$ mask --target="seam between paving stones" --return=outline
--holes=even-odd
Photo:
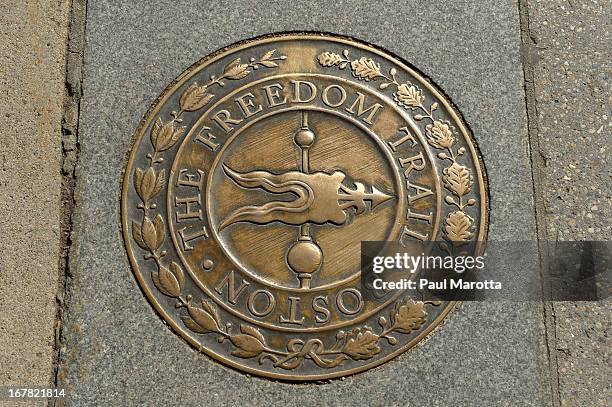
[[[540,242],[538,249],[540,260],[540,278],[543,270],[549,265],[549,257],[547,241],[543,179],[544,158],[540,152],[538,131],[539,127],[537,105],[535,93],[534,54],[535,50],[533,46],[534,42],[531,34],[529,22],[529,0],[518,0],[521,35],[521,55],[524,77],[524,88],[527,119],[529,151],[531,165],[535,213],[536,235]],[[553,406],[560,406],[559,376],[557,354],[551,350],[556,348],[556,325],[553,302],[543,300],[542,307],[544,330],[544,343],[548,365],[547,369],[549,374],[550,394]],[[541,290],[545,292],[549,287],[543,285]]]
[[[72,0],[69,11],[70,15],[68,34],[66,47],[65,87],[61,136],[62,149],[61,168],[62,174],[60,204],[60,236],[59,275],[56,299],[56,319],[54,328],[55,334],[54,351],[55,351],[51,375],[51,384],[56,388],[61,385],[60,368],[65,352],[64,348],[63,320],[66,312],[66,300],[69,295],[72,273],[70,265],[72,256],[71,251],[72,243],[73,215],[76,204],[75,192],[76,176],[76,165],[79,158],[80,145],[78,132],[80,113],[80,104],[82,93],[86,15],[86,8],[87,0]],[[54,406],[58,403],[57,399],[52,399],[46,404]]]

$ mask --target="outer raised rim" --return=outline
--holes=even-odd
[[[193,64],[167,86],[153,103],[141,120],[138,127],[132,136],[128,158],[123,169],[124,173],[121,189],[121,223],[123,239],[132,270],[140,288],[164,322],[193,347],[218,361],[239,371],[254,374],[260,377],[295,382],[322,380],[344,377],[365,371],[390,361],[414,346],[433,331],[442,321],[460,302],[455,301],[449,302],[443,311],[421,333],[406,344],[385,357],[351,369],[324,374],[293,375],[265,371],[239,364],[202,346],[194,337],[175,323],[173,319],[161,306],[147,285],[132,254],[127,214],[126,199],[130,182],[130,171],[125,171],[133,165],[136,151],[135,146],[139,143],[152,120],[164,104],[184,83],[188,79],[212,63],[231,53],[247,48],[253,43],[264,44],[270,42],[297,40],[324,40],[344,44],[367,50],[395,63],[408,72],[433,94],[445,107],[449,114],[458,125],[468,145],[472,157],[478,157],[475,167],[478,177],[482,182],[480,186],[480,226],[477,241],[485,241],[488,228],[488,197],[487,180],[482,158],[477,148],[474,138],[448,97],[435,87],[430,79],[398,56],[375,45],[350,37],[327,33],[298,31],[296,32],[281,32],[255,37],[248,40],[240,41],[212,53]]]

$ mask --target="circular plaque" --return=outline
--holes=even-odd
[[[125,171],[121,202],[123,234],[127,252],[139,285],[162,319],[196,349],[238,370],[271,378],[301,381],[339,377],[367,370],[399,355],[428,335],[456,304],[452,302],[418,301],[403,292],[388,293],[373,301],[364,300],[360,287],[361,241],[442,241],[451,246],[485,239],[487,218],[485,174],[474,141],[451,102],[413,67],[377,48],[346,37],[294,33],[271,35],[239,43],[209,55],[189,68],[164,90],[138,127]]]

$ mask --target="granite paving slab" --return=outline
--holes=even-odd
[[[88,3],[82,109],[79,132],[81,152],[77,168],[76,207],[70,262],[72,275],[68,282],[69,298],[63,333],[63,365],[59,381],[68,391],[67,405],[117,404],[124,405],[260,405],[346,404],[383,405],[541,406],[549,404],[545,354],[541,349],[542,312],[538,305],[512,302],[464,303],[428,340],[388,364],[359,375],[323,383],[289,384],[248,376],[227,368],[194,350],[165,326],[142,294],[132,274],[122,242],[119,218],[119,200],[122,171],[133,133],[144,113],[162,90],[187,67],[210,52],[239,40],[276,31],[322,31],[352,36],[376,44],[409,61],[442,88],[460,110],[481,148],[489,179],[491,212],[489,238],[495,240],[535,240],[536,234],[520,46],[519,12],[514,2],[484,1],[357,1],[261,2],[233,1],[183,2],[156,0],[124,2],[98,1]],[[516,272],[526,269],[538,259],[517,258]]]

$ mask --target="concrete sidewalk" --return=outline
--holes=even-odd
[[[70,6],[69,2],[54,2],[43,5],[36,1],[3,2],[0,20],[0,81],[2,89],[0,93],[0,194],[0,321],[0,385],[49,386],[53,372],[55,329],[57,311],[56,294],[58,289],[60,248],[60,201],[62,178],[61,166],[62,158],[61,129],[64,105],[66,44]]]
[[[612,74],[612,2],[563,1],[557,2],[529,0],[523,16],[525,61],[533,163],[535,176],[540,239],[559,240],[612,240],[612,182],[611,178],[612,116],[611,82]],[[548,304],[547,330],[553,375],[558,377],[558,385],[553,386],[559,403],[564,406],[606,406],[612,403],[609,380],[612,343],[609,334],[612,324],[612,299],[603,301],[574,303],[570,302]]]

